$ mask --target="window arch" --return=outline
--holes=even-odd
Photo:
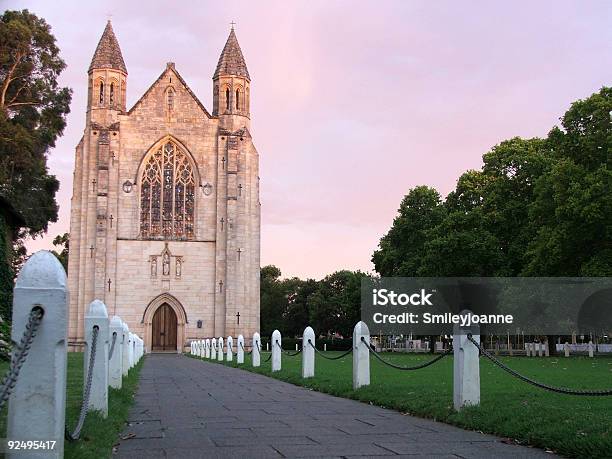
[[[110,83],[109,92],[109,104],[112,106],[114,103],[115,91],[115,87],[114,82],[112,82]]]
[[[175,142],[171,140],[167,140],[154,150],[145,161],[141,177],[140,230],[141,237],[147,239],[192,239],[194,235],[195,187],[195,174],[187,153]]]
[[[236,99],[235,104],[236,110],[240,110],[240,89],[236,89],[236,93],[235,95]]]
[[[229,111],[231,106],[230,105],[230,92],[229,88],[226,88],[225,94],[226,98],[226,110]]]
[[[98,86],[99,100],[99,104],[103,104],[104,102],[104,81],[102,80],[100,80]]]

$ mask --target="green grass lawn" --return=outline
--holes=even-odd
[[[113,445],[117,442],[119,434],[123,429],[127,420],[129,407],[131,406],[138,381],[138,378],[143,359],[123,379],[121,390],[109,388],[109,417],[105,419],[97,412],[88,413],[81,433],[80,440],[73,442],[65,441],[65,458],[86,459],[90,458],[95,459],[110,457]],[[81,406],[83,386],[83,353],[68,353],[68,360],[66,415],[66,422],[71,432],[76,425]],[[6,422],[7,410],[6,405],[0,415],[0,430],[2,438],[6,436]],[[8,362],[0,362],[0,372],[3,376],[8,366]]]
[[[262,363],[260,368],[252,368],[249,356],[245,356],[245,369],[324,392],[398,410],[408,414],[435,419],[465,428],[507,437],[523,444],[537,446],[569,457],[612,458],[612,397],[587,397],[556,394],[529,385],[511,376],[484,358],[480,360],[481,382],[481,406],[466,408],[459,413],[453,410],[453,357],[446,357],[432,366],[416,371],[401,371],[390,368],[371,358],[371,385],[357,390],[352,389],[352,355],[336,361],[329,361],[316,356],[315,378],[305,380],[301,378],[301,355],[294,357],[282,356],[282,371],[272,374],[270,362]],[[539,381],[554,385],[579,389],[612,389],[612,358],[561,357],[549,358],[501,357],[502,361],[512,368]],[[432,359],[430,355],[385,354],[387,360],[404,365],[413,365]],[[340,353],[329,352],[330,357]],[[235,361],[226,365],[237,366]]]

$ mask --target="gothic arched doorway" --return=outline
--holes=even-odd
[[[164,303],[158,307],[153,316],[152,323],[152,342],[151,349],[153,352],[160,351],[168,351],[177,352],[177,317],[172,307],[168,303]]]

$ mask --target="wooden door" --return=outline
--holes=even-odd
[[[177,351],[177,318],[175,312],[168,304],[163,303],[156,311],[153,317],[152,326],[152,351]]]

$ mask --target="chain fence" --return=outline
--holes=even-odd
[[[2,383],[0,391],[0,410],[4,406],[17,382],[20,370],[27,358],[31,346],[44,315],[44,310],[39,306],[34,306],[30,312],[26,326],[21,341],[15,347],[15,351],[10,366]]]
[[[311,340],[309,338],[308,343],[308,344],[314,349],[317,354],[324,358],[328,360],[338,360],[344,357],[353,352],[353,347],[349,348],[349,349],[338,356],[330,357],[326,355],[322,352],[320,351],[313,345]]]
[[[112,358],[112,357],[114,350],[117,336],[117,332],[113,332],[111,345],[108,358],[109,362]]]
[[[240,345],[243,351],[246,355],[251,355],[253,351],[252,347],[251,350],[247,352],[243,345],[242,341],[240,344]]]
[[[366,344],[371,355],[372,355],[382,363],[386,365],[395,369],[406,371],[418,370],[429,366],[439,361],[446,356],[453,352],[452,348],[447,349],[446,351],[434,358],[428,361],[418,365],[408,367],[395,364],[391,362],[385,360],[373,349],[370,347],[363,336],[360,340]]]
[[[521,374],[507,366],[494,356],[487,351],[482,345],[473,338],[472,334],[468,334],[466,338],[471,342],[480,350],[481,354],[490,360],[496,365],[513,376],[529,384],[549,391],[568,395],[587,396],[607,396],[612,395],[612,390],[587,390],[573,389],[553,386],[536,381]]]
[[[282,349],[282,348],[277,339],[275,342],[282,352],[286,354],[287,356],[291,357],[299,355],[302,351],[302,349],[299,349],[295,352],[290,352]]]
[[[271,357],[272,357],[272,353],[270,351],[270,354],[268,356],[263,362],[267,362],[270,361]],[[261,350],[258,342],[256,342],[257,348],[259,353],[261,354]]]
[[[83,398],[79,416],[76,427],[72,433],[69,431],[67,425],[65,428],[65,439],[72,442],[78,440],[81,432],[88,409],[93,373],[93,368],[95,363],[96,353],[96,347],[99,329],[99,326],[94,326],[92,332],[92,337],[86,384],[84,390]]]

